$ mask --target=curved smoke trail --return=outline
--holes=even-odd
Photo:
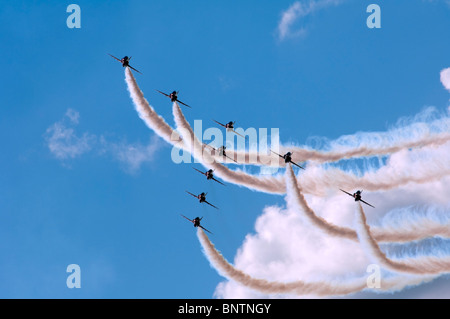
[[[189,150],[189,145],[185,145],[180,138],[179,134],[169,125],[165,122],[164,118],[157,114],[153,107],[148,103],[138,85],[135,78],[129,68],[125,68],[125,80],[127,84],[127,87],[139,117],[146,123],[146,125],[167,142],[172,145],[185,150]],[[259,158],[258,155],[252,153],[244,152],[237,157],[238,159],[245,158],[250,161],[255,156]],[[213,156],[215,161],[222,162],[227,160],[221,156],[216,156],[210,155]],[[234,153],[230,151],[231,153],[232,157]],[[263,159],[267,160],[267,156]]]
[[[296,207],[298,211],[303,211],[308,220],[314,225],[329,235],[336,236],[353,240],[357,241],[357,233],[352,229],[345,227],[338,226],[333,224],[329,223],[324,219],[315,214],[315,212],[310,208],[305,199],[302,193],[302,190],[298,184],[293,170],[291,165],[288,165],[286,172],[286,185],[288,198],[292,198]]]
[[[438,257],[429,257],[407,258],[409,259],[395,261],[388,258],[381,250],[376,241],[371,234],[370,228],[367,222],[361,203],[358,202],[358,208],[356,211],[357,229],[358,237],[362,245],[366,247],[367,250],[377,261],[381,265],[392,271],[422,275],[433,275],[446,273],[450,273],[450,257],[436,258]]]
[[[202,229],[198,228],[197,235],[203,249],[203,251],[210,263],[220,274],[226,278],[237,282],[244,286],[263,293],[272,294],[285,294],[306,295],[329,296],[341,296],[359,292],[368,288],[367,279],[362,277],[346,281],[338,282],[322,281],[308,282],[300,280],[288,282],[267,281],[269,280],[255,278],[236,268],[226,260],[209,239]],[[407,286],[416,285],[430,280],[432,278],[423,276],[407,277],[400,276],[381,280],[380,290],[385,291],[393,291],[400,290]]]
[[[327,234],[356,241],[358,241],[358,236],[356,231],[347,227],[338,226],[328,222],[324,219],[316,214],[309,206],[302,193],[302,190],[298,183],[291,165],[288,165],[286,172],[286,181],[287,195],[294,200],[294,204],[298,211],[302,211],[312,225],[316,226]],[[446,238],[450,238],[450,225],[445,225],[434,223],[426,223],[420,227],[401,229],[390,229],[376,228],[371,231],[374,237],[377,242],[404,242],[418,240],[433,236],[438,236]]]
[[[396,153],[405,149],[411,149],[427,147],[438,147],[450,141],[450,134],[446,132],[442,133],[438,133],[428,136],[423,136],[413,141],[406,141],[398,142],[397,145],[388,145],[375,147],[373,146],[360,146],[352,149],[344,150],[337,150],[323,151],[313,150],[296,146],[289,147],[281,145],[279,150],[281,155],[291,151],[293,161],[297,162],[313,161],[317,163],[326,163],[335,162],[347,159],[351,159],[365,157],[381,156]],[[273,154],[266,154],[254,151],[229,151],[229,156],[235,160],[240,164],[247,164],[263,166],[282,167],[286,166],[284,160]]]

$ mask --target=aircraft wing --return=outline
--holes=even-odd
[[[193,167],[193,169],[204,175],[205,175],[207,174]]]
[[[213,119],[213,121],[220,125],[224,127],[227,127],[225,125]]]
[[[142,74],[142,73],[133,67],[129,65],[127,66],[129,67],[135,71],[141,74]]]
[[[204,144],[204,145],[209,147],[215,151],[216,152],[218,152],[218,150],[212,146],[208,144]],[[216,153],[215,154],[216,156]]]
[[[168,97],[169,97],[169,95],[165,93],[158,90],[155,90],[162,94]]]
[[[283,156],[275,152],[274,153],[271,149],[271,152],[277,155],[282,158],[285,158]]]
[[[299,165],[294,162],[290,161],[290,163],[300,168],[305,170],[305,168]]]
[[[199,227],[200,227],[204,230],[212,234],[214,234],[202,226],[200,224]]]
[[[181,216],[193,223],[194,223],[194,221],[181,214],[180,213]]]
[[[213,205],[207,201],[205,200],[204,202],[217,209],[219,209],[219,208]]]
[[[231,131],[238,135],[244,138],[244,139],[246,138],[242,135],[238,133],[234,130]]]
[[[354,197],[353,194],[350,193],[341,189],[340,188],[341,191],[347,194],[352,197]]]
[[[376,208],[374,206],[368,203],[361,199],[359,200],[364,203],[365,203],[365,204],[374,208]]]
[[[226,185],[213,177],[212,178],[213,180],[225,186],[226,186]]]
[[[190,108],[192,108],[192,107],[177,99],[177,103],[178,102]]]
[[[108,53],[108,55],[109,55],[120,62],[121,62],[121,60],[114,56]]]
[[[236,163],[237,163],[237,161],[230,157],[226,155],[225,156],[230,159]]]
[[[198,196],[191,193],[187,191],[186,190],[187,193],[198,199]]]

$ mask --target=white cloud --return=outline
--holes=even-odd
[[[79,123],[80,116],[79,112],[69,108],[62,119],[49,127],[44,136],[47,146],[52,154],[59,160],[64,162],[70,159],[74,159],[94,150],[97,155],[109,155],[125,165],[125,169],[132,174],[138,171],[143,163],[152,161],[156,152],[160,147],[159,137],[154,136],[150,139],[149,143],[145,145],[138,142],[129,144],[125,141],[118,142],[112,141],[107,141],[103,136],[99,136],[86,132],[80,134],[75,131],[76,127]]]
[[[450,91],[450,68],[445,68],[447,69],[443,69],[440,73],[440,80],[443,86],[449,91]]]
[[[318,10],[328,7],[332,5],[336,5],[340,4],[343,0],[309,0],[308,2],[302,1],[297,1],[292,4],[287,10],[282,13],[280,21],[278,25],[277,30],[279,40],[283,40],[289,37],[297,37],[305,34],[307,30],[303,27],[300,27],[293,31],[294,24],[299,20],[309,15]]]
[[[63,119],[55,123],[46,130],[45,138],[50,152],[56,156],[59,159],[63,160],[77,157],[89,151],[96,139],[95,136],[85,133],[80,136],[76,136],[73,126],[78,123],[79,117],[79,113],[71,109],[68,109]]]

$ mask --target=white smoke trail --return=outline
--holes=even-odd
[[[255,278],[236,268],[226,260],[220,252],[214,246],[202,229],[198,228],[197,235],[203,249],[204,254],[211,264],[221,275],[230,280],[235,281],[244,286],[263,293],[270,294],[316,295],[317,296],[341,296],[355,293],[369,288],[367,278],[362,277],[340,282],[336,281],[319,281],[309,282],[300,280],[296,281],[288,282],[269,281],[264,279]],[[407,286],[416,285],[430,280],[430,277],[420,276],[410,277],[399,276],[380,280],[380,284],[379,291],[395,291],[400,290]]]
[[[178,133],[169,125],[165,121],[152,107],[145,98],[143,93],[140,89],[132,73],[129,68],[125,68],[125,78],[129,92],[139,116],[146,124],[151,129],[168,143],[179,148],[186,150],[190,150],[191,142],[186,145],[182,142]],[[226,158],[216,155],[211,155],[215,161],[220,162],[226,161]],[[245,153],[247,154],[240,155],[239,159],[243,157],[249,159],[258,155]],[[232,153],[230,157],[234,154]]]
[[[288,198],[292,198],[297,211],[304,212],[304,214],[311,223],[313,225],[330,235],[357,241],[358,239],[357,232],[351,228],[338,226],[328,222],[317,214],[310,208],[303,195],[302,190],[298,183],[291,165],[288,165],[286,172],[286,185]],[[418,240],[433,236],[440,236],[446,238],[450,238],[450,225],[446,224],[440,224],[436,222],[425,221],[420,225],[415,225],[415,227],[409,227],[407,225],[393,229],[391,228],[376,228],[372,230],[373,236],[377,242],[404,242]]]
[[[370,228],[366,220],[362,205],[358,201],[358,208],[356,211],[356,221],[358,237],[361,243],[366,249],[377,261],[381,265],[392,271],[422,275],[431,275],[449,273],[450,271],[450,257],[445,257],[441,258],[428,256],[424,257],[411,258],[395,261],[388,258],[381,250],[376,241],[371,234]]]
[[[262,279],[256,279],[235,268],[217,251],[205,233],[199,228],[197,231],[197,235],[201,244],[205,254],[211,264],[220,274],[229,279],[236,281],[245,286],[264,293],[279,293],[304,294],[331,295],[345,295],[366,288],[366,283],[363,281],[355,281],[354,283],[346,285],[330,285],[329,283],[323,282],[308,283],[303,281],[298,281],[289,283],[273,282]]]
[[[168,125],[162,117],[158,115],[145,98],[142,92],[138,86],[136,81],[132,73],[128,67],[125,70],[125,78],[129,92],[139,116],[146,124],[146,125],[167,142],[173,145],[180,141],[179,140],[178,134]]]
[[[428,147],[438,147],[450,141],[450,121],[449,112],[442,113],[438,111],[433,107],[427,107],[421,112],[413,117],[400,119],[394,127],[384,132],[361,132],[350,135],[342,136],[336,140],[330,142],[323,139],[316,139],[316,144],[326,144],[321,147],[328,149],[328,151],[306,150],[304,148],[292,147],[291,149],[294,153],[294,159],[303,160],[311,160],[319,162],[327,162],[358,157],[365,157],[385,155],[391,154],[406,149]]]

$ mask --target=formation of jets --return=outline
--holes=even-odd
[[[190,106],[178,99],[178,95],[179,91],[174,91],[168,94],[158,90],[155,90],[167,97],[173,102],[177,102],[190,108]],[[284,159],[284,162],[292,164],[304,170],[305,168],[292,161],[292,156],[293,152],[288,152],[283,155],[276,153],[271,150],[271,152]],[[125,56],[121,59],[120,59],[110,54],[108,54],[116,60],[122,63],[122,67],[128,67],[141,74],[143,74],[129,64],[131,57]],[[363,200],[361,196],[362,190],[358,190],[353,194],[344,190],[340,189],[343,192],[354,198],[354,199],[374,208],[374,206]],[[240,136],[246,138],[234,130],[235,121],[231,121],[225,124],[219,122],[215,120],[212,120],[227,130],[227,131],[231,131]],[[200,203],[205,203],[217,209],[217,207],[207,201],[206,200],[206,193],[202,192],[201,194],[196,195],[190,192],[186,191],[190,195],[198,199]],[[198,172],[206,176],[207,180],[213,180],[225,186],[225,185],[214,177],[212,169],[204,172],[194,168]],[[197,217],[193,219],[190,219],[182,214],[181,216],[193,223],[194,227],[199,227],[212,234],[209,230],[200,225],[201,218]],[[226,155],[226,145],[216,149],[210,145],[206,145],[210,147],[220,155],[228,158],[237,163],[234,159]]]

